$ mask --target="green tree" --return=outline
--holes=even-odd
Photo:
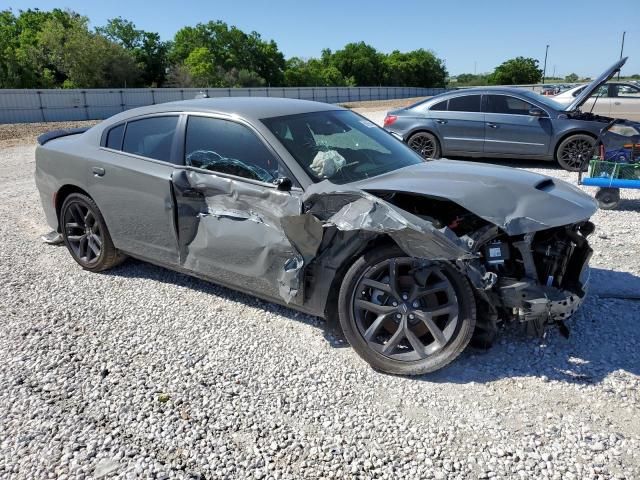
[[[569,83],[574,83],[578,82],[579,78],[577,74],[573,73],[572,73],[568,75],[567,75],[564,80]]]
[[[433,52],[422,49],[404,53],[397,50],[384,57],[385,71],[384,84],[396,86],[429,87],[444,87],[447,76],[447,72],[443,61],[435,56]]]
[[[326,51],[330,58],[330,64],[337,68],[344,78],[353,78],[356,85],[365,86],[381,85],[384,81],[385,71],[384,56],[378,52],[375,48],[363,42],[350,43],[345,46],[331,55],[329,50]]]
[[[265,42],[257,32],[246,33],[234,26],[229,27],[226,23],[219,21],[211,21],[207,23],[200,23],[193,27],[188,26],[181,29],[176,33],[169,55],[170,60],[175,66],[184,63],[194,49],[201,48],[206,48],[209,52],[216,71],[220,69],[224,72],[228,72],[235,68],[238,72],[244,70],[255,73],[252,78],[261,77],[269,85],[281,85],[284,80],[285,61],[283,54],[279,51],[276,42]]]
[[[310,59],[306,61],[297,57],[293,57],[287,61],[284,76],[286,86],[347,86],[352,85],[356,82],[351,78],[345,78],[336,66],[330,64],[329,58],[326,54],[323,59]]]
[[[497,85],[506,85],[531,84],[539,82],[542,77],[542,71],[538,65],[538,61],[532,58],[518,57],[506,61],[496,68],[492,74],[488,78],[490,84]]]
[[[158,33],[141,30],[137,29],[134,23],[120,17],[109,19],[105,26],[96,28],[96,31],[111,41],[120,45],[133,55],[142,70],[141,79],[144,86],[162,86],[166,80],[166,70],[168,66],[168,59],[169,43],[161,41]]]
[[[141,73],[132,55],[127,52],[123,47],[110,41],[106,37],[88,31],[88,19],[80,16],[74,16],[67,19],[51,18],[46,21],[38,35],[38,40],[47,63],[53,66],[54,70],[63,76],[62,86],[72,88],[98,88],[135,85],[139,80]]]
[[[214,63],[212,54],[207,47],[198,47],[193,49],[185,60],[183,64],[186,71],[191,80],[191,84],[182,86],[201,87],[215,87],[222,86],[222,79],[218,76],[218,72]]]

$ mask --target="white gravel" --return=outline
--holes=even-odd
[[[595,214],[593,290],[584,307],[569,324],[572,332],[568,341],[552,330],[544,340],[526,338],[515,325],[501,330],[499,343],[487,352],[468,350],[453,365],[433,375],[416,378],[395,377],[373,372],[352,350],[324,333],[323,324],[317,319],[198,280],[133,260],[105,274],[91,274],[77,267],[64,248],[45,245],[38,238],[47,231],[33,179],[33,146],[21,145],[0,149],[0,478],[74,478],[381,478],[640,479],[640,301],[609,298],[620,292],[640,294],[640,192],[627,192],[620,210]],[[541,162],[518,165],[573,181],[575,177]]]

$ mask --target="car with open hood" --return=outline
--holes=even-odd
[[[632,82],[624,82],[610,81],[601,86],[592,93],[591,97],[587,99],[581,108],[586,111],[599,115],[625,119],[635,121],[640,121],[640,86]],[[577,96],[588,86],[580,85],[552,97],[553,100],[564,105],[568,105],[572,103]]]
[[[324,319],[339,326],[357,353],[378,370],[401,374],[420,374],[439,369],[457,357],[474,336],[479,343],[490,343],[500,320],[519,320],[540,333],[547,325],[562,323],[578,308],[586,293],[590,252],[587,238],[594,228],[589,219],[596,209],[594,201],[574,186],[546,176],[505,167],[442,160],[429,162],[370,121],[342,107],[307,101],[270,98],[224,98],[183,101],[138,108],[117,115],[85,131],[56,131],[41,136],[36,151],[36,182],[48,224],[60,234],[72,258],[88,271],[104,271],[131,257],[214,282]]]
[[[473,88],[451,91],[419,102],[405,108],[389,111],[384,121],[384,127],[403,141],[425,158],[438,158],[445,156],[555,160],[566,170],[577,171],[593,153],[593,149],[600,131],[611,119],[606,116],[597,115],[582,107],[595,91],[609,80],[627,62],[624,58],[614,64],[595,80],[589,84],[566,105],[554,101],[552,97],[546,97],[522,88],[494,87]]]

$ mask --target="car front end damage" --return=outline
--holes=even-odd
[[[347,231],[386,236],[410,256],[431,261],[447,261],[455,265],[473,287],[478,307],[478,327],[493,332],[499,320],[515,320],[526,323],[529,333],[541,335],[547,325],[557,324],[566,333],[564,322],[578,309],[586,295],[589,276],[588,264],[592,253],[587,237],[595,230],[589,219],[596,209],[592,199],[575,187],[564,182],[528,172],[487,165],[473,165],[466,162],[435,161],[350,185],[317,184],[307,192],[304,201],[306,215],[312,215],[325,230]],[[306,257],[313,268],[330,262],[320,248]],[[289,234],[294,244],[305,235],[290,229]],[[314,276],[323,277],[327,273],[318,268]]]
[[[527,323],[529,333],[542,334],[546,325],[558,324],[563,332],[567,331],[564,323],[580,306],[586,295],[589,279],[589,262],[592,252],[587,239],[594,229],[594,225],[587,220],[573,224],[514,236],[509,236],[496,227],[490,226],[467,237],[471,249],[481,255],[474,262],[486,278],[491,279],[483,285],[474,285],[488,305],[489,309],[498,319],[513,320]]]

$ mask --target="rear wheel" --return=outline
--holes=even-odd
[[[389,373],[407,375],[428,373],[443,367],[456,358],[468,344],[474,331],[476,319],[475,300],[467,280],[447,262],[430,262],[406,256],[398,247],[385,247],[372,250],[358,259],[345,275],[339,294],[339,318],[345,337],[360,356],[376,369]]]
[[[60,216],[61,229],[64,242],[74,260],[85,269],[96,272],[106,270],[120,263],[124,257],[118,252],[114,246],[101,213],[94,201],[86,195],[73,193],[66,198],[62,206]]]
[[[407,145],[419,154],[426,159],[436,159],[440,158],[441,154],[439,142],[433,134],[426,132],[418,132],[411,136],[407,142]]]
[[[576,134],[568,137],[561,142],[556,151],[556,160],[562,168],[568,171],[578,171],[588,165],[588,161],[592,158],[596,141],[593,137],[583,134]]]

